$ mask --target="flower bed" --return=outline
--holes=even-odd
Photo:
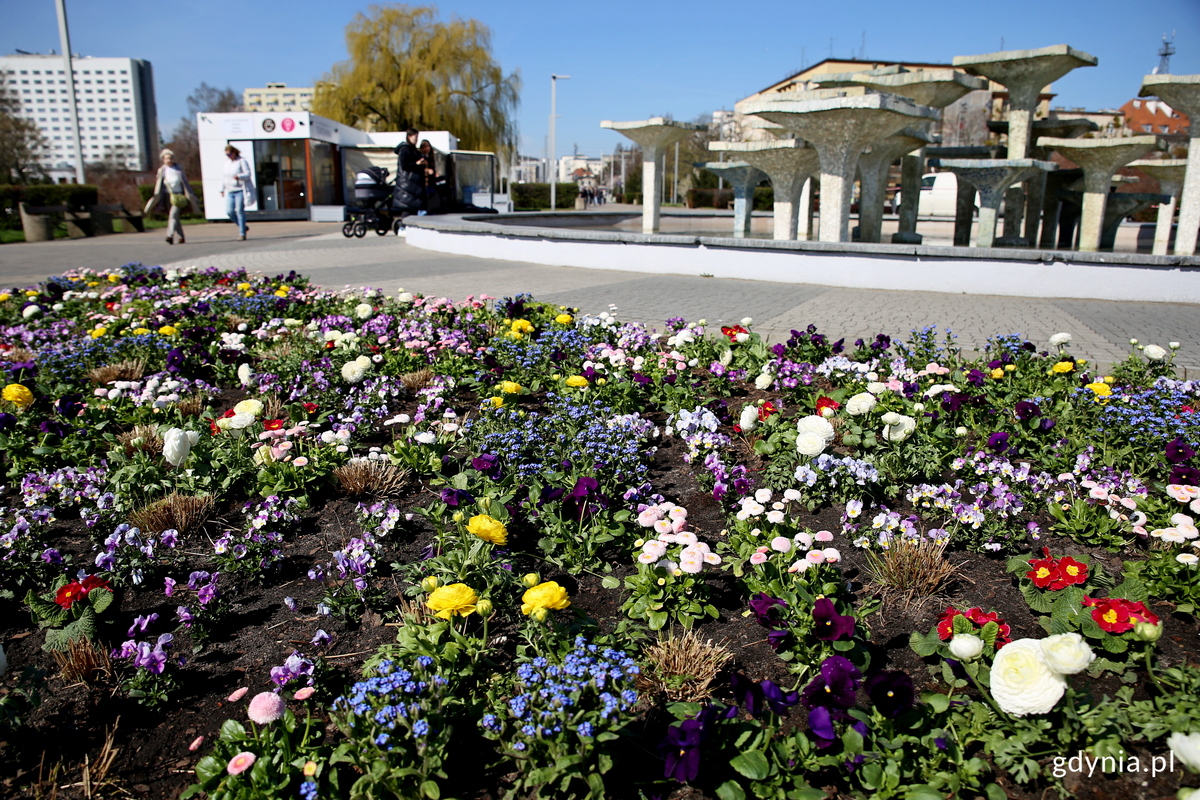
[[[5,489],[0,497],[0,735],[6,788],[18,795],[126,793],[157,797],[781,797],[1155,797],[1200,784],[1200,667],[1196,663],[1200,497],[1200,383],[1176,379],[1172,347],[1138,346],[1108,373],[1072,357],[1066,333],[1040,344],[1001,334],[980,353],[964,353],[933,329],[849,344],[809,328],[768,346],[746,321],[719,329],[673,317],[661,332],[520,297],[450,300],[364,290],[349,297],[312,288],[302,276],[127,267],[70,273],[28,290],[0,293],[0,461]]]

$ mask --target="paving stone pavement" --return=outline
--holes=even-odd
[[[615,316],[661,328],[665,318],[677,316],[724,325],[753,316],[755,329],[773,341],[785,340],[791,331],[812,324],[828,335],[853,339],[883,333],[902,338],[914,330],[933,325],[952,331],[959,346],[968,351],[995,335],[1019,333],[1042,346],[1058,330],[1072,333],[1071,353],[1108,366],[1130,353],[1129,338],[1165,346],[1173,340],[1182,343],[1176,361],[1183,376],[1200,377],[1200,306],[1186,304],[1026,298],[854,289],[810,285],[568,268],[449,255],[420,250],[393,236],[346,240],[334,226],[305,223],[258,223],[248,243],[229,240],[230,226],[196,226],[188,229],[189,245],[169,249],[157,234],[111,236],[98,239],[0,247],[0,285],[34,282],[71,266],[115,267],[132,260],[178,267],[240,267],[272,274],[295,269],[327,288],[370,286],[392,292],[401,289],[457,299],[482,294],[500,297],[528,291],[540,300],[573,306],[593,315],[616,306]]]

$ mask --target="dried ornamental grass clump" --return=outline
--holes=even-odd
[[[157,533],[173,529],[179,532],[182,537],[199,530],[208,520],[214,507],[213,497],[207,495],[193,496],[173,493],[131,513],[129,517],[130,523],[143,531]]]
[[[732,653],[723,645],[704,639],[694,630],[685,630],[681,636],[671,634],[645,649],[644,655],[649,667],[638,676],[638,688],[649,694],[660,694],[674,702],[698,702],[710,696],[712,681],[732,657]]]
[[[351,462],[333,469],[333,474],[342,490],[349,496],[366,496],[383,497],[399,494],[406,486],[411,475],[411,470],[376,460],[360,459]]]
[[[408,391],[413,393],[429,387],[436,375],[436,373],[431,370],[427,368],[401,375],[400,380],[402,384]]]
[[[163,445],[163,440],[159,434],[156,426],[150,425],[136,425],[131,430],[118,435],[117,440],[122,447],[127,458],[132,458],[139,451],[156,455],[162,451]]]
[[[954,564],[944,555],[949,539],[895,537],[887,548],[878,553],[869,549],[865,551],[867,562],[866,570],[871,580],[882,592],[885,599],[899,603],[906,608],[919,605],[943,591],[957,575],[961,565]]]
[[[121,361],[114,364],[100,366],[87,372],[87,376],[90,381],[99,386],[103,386],[115,381],[139,381],[144,374],[147,364],[146,358],[135,358]]]
[[[104,648],[85,638],[76,638],[69,641],[65,650],[55,650],[51,652],[63,680],[69,685],[80,683],[89,685],[112,674],[109,654]]]

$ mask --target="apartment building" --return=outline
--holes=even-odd
[[[243,106],[245,111],[264,113],[310,111],[313,98],[314,87],[288,87],[286,83],[268,82],[265,88],[248,88],[243,91]]]
[[[84,164],[100,161],[116,162],[132,170],[148,170],[157,167],[159,139],[152,67],[147,60],[119,57],[75,57],[71,59],[77,100],[79,129]],[[36,124],[49,145],[45,167],[53,179],[74,180],[77,157],[66,83],[64,57],[55,55],[16,54],[0,56],[0,82],[19,102],[19,114]]]

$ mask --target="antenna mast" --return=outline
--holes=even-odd
[[[1170,56],[1176,53],[1173,43],[1174,32],[1172,32],[1172,37],[1170,41],[1164,33],[1162,40],[1162,45],[1158,51],[1160,59],[1156,74],[1170,74]]]

